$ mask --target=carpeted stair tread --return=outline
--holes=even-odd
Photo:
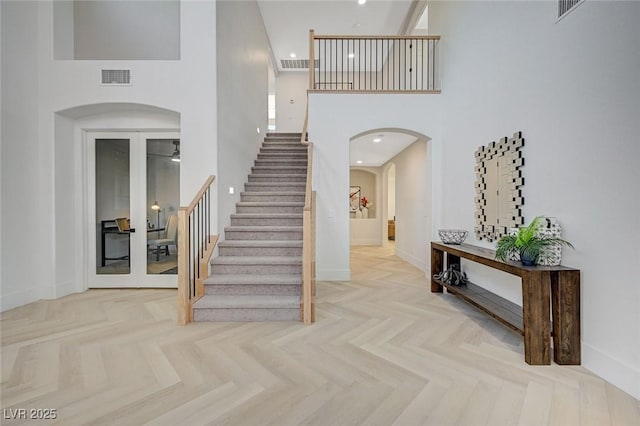
[[[304,196],[306,191],[250,191],[243,191],[240,195],[261,196],[270,196],[287,195]]]
[[[275,188],[293,186],[298,187],[304,189],[306,185],[306,182],[302,181],[283,182],[279,181],[273,182],[246,182],[245,185],[249,185],[255,187],[271,187]],[[268,176],[273,176],[272,174]],[[303,192],[305,191],[300,191]]]
[[[304,215],[301,213],[235,213],[230,215],[232,219],[235,218],[241,218],[264,219],[272,219],[276,218],[287,219],[299,219]]]
[[[253,173],[249,175],[249,182],[253,182],[251,180],[252,178],[257,179],[269,179],[269,181],[280,182],[295,182],[306,181],[306,175],[286,173],[276,174],[275,173],[271,174]]]
[[[267,285],[300,285],[302,282],[302,278],[301,274],[273,274],[269,275],[259,274],[211,274],[205,281],[205,285],[252,285],[256,284]]]
[[[237,202],[235,206],[258,206],[256,207],[265,206],[279,206],[296,207],[300,206],[304,207],[304,202],[292,202],[282,201],[270,202],[248,201],[243,202]]]
[[[261,232],[270,231],[274,232],[281,231],[301,231],[304,227],[295,225],[291,226],[283,225],[271,226],[249,225],[241,225],[239,226],[233,226],[225,227],[225,231],[233,231],[256,232]]]
[[[257,295],[247,296],[232,296],[210,295],[205,295],[194,304],[194,309],[295,309],[300,307],[300,300],[299,296],[261,296]]]
[[[302,247],[302,241],[298,240],[226,240],[218,244],[218,247]]]
[[[302,264],[302,257],[298,256],[219,256],[211,261],[211,265],[291,265]]]

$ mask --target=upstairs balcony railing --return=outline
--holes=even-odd
[[[328,36],[316,35],[311,29],[309,41],[309,87],[311,91],[324,92],[376,92],[399,93],[440,93],[439,55],[438,50],[440,36],[429,35],[423,36],[416,35],[398,36]]]

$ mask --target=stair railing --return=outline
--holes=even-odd
[[[305,203],[303,211],[303,282],[301,300],[301,316],[303,323],[308,324],[315,322],[316,271],[315,234],[315,193],[312,189],[313,163],[313,144],[307,140],[308,111],[308,100],[307,102],[304,123],[300,141],[302,145],[307,146],[307,171],[305,193]]]
[[[436,94],[441,92],[439,46],[440,36],[436,35],[368,36],[328,35],[317,35],[310,29],[309,42],[309,90],[319,92],[370,93],[431,93]]]
[[[211,187],[215,179],[215,175],[210,175],[187,208],[180,206],[178,212],[178,298],[177,321],[180,326],[193,321],[193,304],[204,295],[204,281],[208,276],[210,260],[219,236],[211,234]]]

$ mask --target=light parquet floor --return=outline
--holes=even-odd
[[[392,250],[362,246],[352,250],[352,281],[318,283],[317,323],[307,327],[299,323],[201,323],[179,328],[175,323],[175,290],[94,290],[52,301],[40,301],[1,314],[1,382],[2,424],[21,424],[35,421],[8,418],[19,409],[56,409],[57,424],[128,425],[359,425],[640,425],[640,402],[581,367],[531,367],[524,363],[522,338],[453,296],[430,294],[424,274],[392,255]]]

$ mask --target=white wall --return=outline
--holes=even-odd
[[[58,0],[54,2],[54,35],[53,39],[54,45],[54,59],[74,59],[75,55],[74,36],[74,0]]]
[[[395,165],[389,168],[387,184],[387,220],[395,220],[396,210],[396,170]]]
[[[304,121],[307,91],[309,82],[308,72],[280,72],[276,80],[276,128],[278,132],[291,132],[298,133],[302,131]]]
[[[73,42],[74,60],[107,60],[111,59],[126,60],[180,60],[180,2],[175,0],[117,1],[95,0],[91,1],[73,1]],[[55,40],[56,46],[63,48],[61,54],[68,52],[68,30],[55,31],[55,36],[62,36],[63,40]],[[68,6],[63,3],[55,8],[62,7],[67,14]],[[55,56],[60,59],[73,59],[59,56]]]
[[[640,152],[637,136],[640,132],[640,87],[638,76],[640,65],[640,2],[585,2],[557,23],[555,2],[430,2],[430,32],[442,35],[443,83],[443,166],[442,171],[443,225],[474,229],[474,162],[473,153],[478,146],[521,129],[526,140],[524,174],[525,222],[540,214],[558,217],[564,227],[564,237],[575,245],[576,250],[564,250],[562,263],[581,269],[582,364],[639,399],[640,392],[640,256],[637,238],[640,233],[640,169],[637,164]],[[494,280],[491,274],[475,274],[471,278],[487,286]],[[495,290],[500,293],[509,293],[509,283],[501,283]],[[494,247],[471,236],[466,242]]]
[[[220,124],[218,131],[220,165],[218,179],[220,197],[218,201],[219,231],[222,240],[224,228],[230,224],[230,214],[235,212],[235,203],[240,201],[240,192],[244,190],[244,184],[255,160],[261,143],[267,131],[268,117],[268,54],[269,44],[259,8],[255,1],[218,1],[217,37],[219,41],[218,60],[218,120]],[[232,185],[235,189],[235,195],[228,194],[228,189]]]
[[[32,115],[37,114],[39,90],[38,83],[38,56],[37,52],[38,34],[38,2],[1,2],[2,100],[2,125],[1,132],[2,166],[0,172],[2,176],[2,244],[3,248],[1,272],[2,276],[1,300],[3,311],[8,306],[17,306],[38,299],[40,280],[50,280],[50,252],[45,245],[52,240],[41,241],[39,234],[49,232],[45,223],[51,208],[40,196],[42,191],[38,184],[45,178],[41,168],[42,161],[38,146],[38,126]],[[25,235],[29,237],[31,242],[39,240],[39,244],[23,243]],[[34,255],[42,267],[32,268]],[[29,279],[24,278],[25,271],[29,271]]]
[[[53,56],[53,4],[49,2],[2,2],[2,82],[4,99],[12,99],[12,103],[2,105],[2,206],[13,205],[11,212],[3,212],[2,246],[11,243],[12,251],[2,256],[2,311],[42,298],[59,297],[82,288],[78,264],[81,257],[69,258],[82,250],[84,231],[82,166],[84,158],[74,143],[83,137],[76,122],[81,117],[105,111],[102,107],[89,107],[75,111],[75,107],[96,104],[115,105],[113,120],[101,127],[96,123],[94,129],[128,129],[167,130],[163,123],[154,128],[135,117],[142,105],[153,105],[178,113],[181,141],[181,205],[188,203],[209,174],[217,174],[215,1],[181,2],[181,61],[54,61]],[[134,85],[123,87],[100,86],[100,69],[121,67],[132,69]],[[80,220],[70,221],[64,205],[80,212]],[[29,271],[29,279],[25,279],[25,271]],[[214,228],[217,219],[213,214]],[[35,258],[38,268],[33,267]]]
[[[428,225],[431,207],[431,185],[430,160],[427,153],[427,142],[423,140],[418,140],[390,160],[387,164],[391,163],[395,164],[396,202],[395,214],[396,218],[395,229],[395,249],[396,255],[423,270],[428,269],[426,264],[430,262],[428,245],[431,240],[431,235]]]
[[[435,95],[390,94],[386,95],[313,94],[309,94],[309,138],[314,144],[314,188],[317,192],[317,279],[322,280],[348,280],[350,276],[349,255],[349,205],[347,196],[349,183],[349,141],[351,137],[368,130],[382,128],[397,128],[415,131],[431,138],[425,153],[430,170],[433,174],[431,206],[424,219],[426,235],[415,235],[418,250],[409,254],[414,261],[423,256],[429,243],[433,225],[440,222],[440,202],[439,183],[441,146],[440,141],[440,98]],[[426,270],[429,260],[423,257],[418,265],[422,270]]]

